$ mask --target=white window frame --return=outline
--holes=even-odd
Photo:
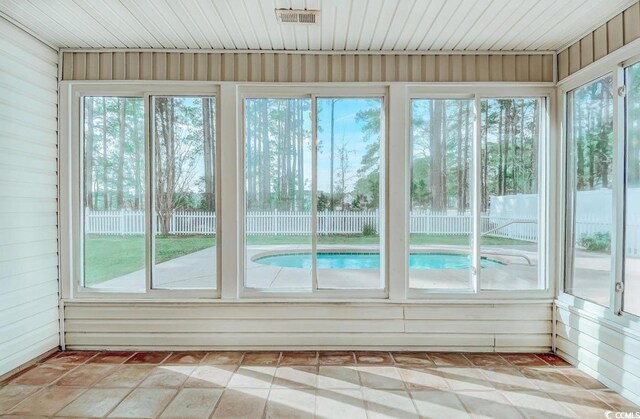
[[[625,128],[625,96],[618,94],[618,89],[625,86],[624,72],[627,67],[640,62],[640,55],[636,52],[640,42],[634,41],[559,82],[557,92],[557,99],[558,139],[557,151],[561,165],[558,171],[559,194],[558,198],[561,205],[556,206],[557,216],[560,221],[559,230],[562,234],[566,232],[570,219],[567,213],[570,192],[567,187],[567,156],[569,136],[567,132],[569,128],[568,97],[569,92],[598,80],[611,73],[613,80],[614,97],[613,104],[613,148],[612,213],[611,258],[612,268],[609,287],[611,297],[609,308],[565,292],[567,278],[565,268],[567,264],[569,248],[569,237],[561,239],[561,250],[557,266],[558,283],[557,298],[560,303],[597,317],[604,323],[616,328],[621,326],[640,333],[640,316],[622,311],[623,291],[616,290],[616,284],[624,282],[622,277],[624,256],[623,230],[624,226],[624,197],[626,182],[624,175],[626,135]]]
[[[553,243],[550,239],[553,230],[548,209],[552,190],[549,181],[553,168],[551,163],[550,148],[551,129],[553,125],[554,89],[530,86],[501,84],[490,86],[483,84],[474,83],[464,87],[448,86],[415,87],[408,92],[407,109],[407,128],[411,130],[411,99],[474,99],[474,118],[475,124],[472,142],[472,170],[470,182],[474,192],[471,200],[472,226],[472,237],[470,248],[472,257],[471,288],[460,290],[410,288],[408,263],[409,247],[409,222],[405,227],[405,240],[406,292],[408,297],[414,299],[426,298],[435,299],[443,299],[460,298],[481,300],[503,298],[523,299],[542,298],[552,298],[554,291],[554,277],[549,268]],[[481,235],[479,218],[480,208],[480,158],[481,148],[480,137],[481,119],[479,114],[481,101],[487,99],[526,99],[542,99],[544,106],[541,111],[540,118],[542,123],[538,143],[539,156],[538,167],[538,192],[539,196],[538,209],[538,289],[505,290],[482,289],[482,269],[478,269],[480,262]],[[411,173],[410,138],[408,137],[405,153],[406,164],[405,183],[405,201],[406,209],[405,216],[408,221],[410,205],[410,179]]]
[[[216,289],[161,289],[153,288],[152,279],[154,264],[154,257],[151,242],[155,240],[155,219],[153,215],[155,190],[155,176],[152,158],[153,154],[154,140],[152,126],[154,113],[150,102],[154,96],[205,97],[215,97],[218,109],[219,91],[215,85],[198,83],[183,82],[178,84],[134,82],[61,82],[60,87],[60,107],[61,111],[59,164],[60,182],[60,248],[61,298],[66,299],[80,298],[153,299],[170,299],[181,298],[198,299],[219,297],[221,285],[220,246],[216,242]],[[137,290],[101,290],[83,286],[82,282],[84,226],[82,206],[83,182],[83,127],[84,121],[83,98],[92,96],[121,97],[134,97],[143,99],[144,106],[145,195],[145,289]],[[219,146],[220,142],[218,113],[216,109],[216,189],[220,192]],[[221,221],[218,217],[216,241],[220,238]],[[219,206],[221,199],[220,194],[216,192],[216,205]]]
[[[246,287],[246,269],[245,216],[246,212],[245,193],[245,100],[265,98],[274,99],[309,99],[311,103],[310,113],[312,150],[312,183],[311,224],[313,230],[317,223],[317,178],[316,174],[317,162],[317,100],[323,98],[382,99],[382,114],[387,116],[387,90],[384,86],[380,87],[356,86],[350,87],[347,94],[344,88],[338,88],[334,85],[319,87],[311,85],[297,86],[262,85],[258,86],[246,85],[240,87],[238,105],[239,136],[237,154],[239,162],[237,176],[241,179],[238,206],[242,210],[239,219],[240,233],[239,240],[241,244],[238,279],[241,283],[240,298],[251,299],[270,297],[274,298],[335,299],[383,299],[388,297],[388,273],[386,267],[388,221],[387,210],[387,163],[388,141],[387,125],[384,118],[381,125],[382,134],[380,152],[380,193],[379,218],[384,226],[379,236],[380,258],[380,282],[384,287],[377,289],[318,289],[315,257],[312,258],[311,281],[311,290],[303,292]],[[317,250],[317,239],[312,236],[311,251],[314,256]]]
[[[338,301],[439,304],[444,301],[474,303],[482,302],[501,303],[524,301],[528,303],[549,303],[555,294],[558,272],[553,268],[559,240],[556,215],[549,205],[555,201],[557,161],[549,132],[555,132],[555,107],[556,97],[554,83],[420,83],[398,82],[344,83],[282,83],[151,81],[64,81],[59,84],[60,137],[60,197],[59,204],[61,297],[65,300],[156,300],[232,302]],[[385,117],[381,169],[384,173],[381,206],[385,208],[381,219],[385,224],[380,250],[384,255],[381,270],[385,286],[383,290],[320,290],[316,292],[290,293],[244,290],[244,169],[243,96],[290,97],[293,93],[318,97],[382,97]],[[217,241],[217,290],[150,290],[144,293],[130,292],[99,292],[77,289],[81,226],[79,222],[81,157],[79,153],[81,120],[79,96],[143,96],[148,108],[150,95],[215,96],[217,108],[217,213],[219,217]],[[508,97],[547,97],[547,134],[541,141],[540,202],[541,213],[539,224],[545,228],[539,243],[541,255],[540,280],[545,282],[546,288],[537,290],[480,290],[476,293],[435,293],[409,289],[408,276],[409,146],[410,98],[431,97],[447,98],[464,95],[475,98]],[[145,112],[146,132],[148,137],[150,112]]]

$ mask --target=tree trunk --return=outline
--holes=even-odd
[[[203,125],[203,142],[204,164],[204,184],[205,188],[204,197],[204,208],[208,211],[215,211],[215,137],[212,107],[210,102],[211,98],[202,98]],[[248,148],[247,152],[250,153]]]
[[[93,210],[94,206],[93,183],[94,158],[93,154],[94,148],[94,97],[88,97],[85,99],[86,115],[86,123],[87,127],[85,132],[84,163],[84,189],[85,193],[84,204],[86,208]]]
[[[124,167],[125,151],[126,129],[126,98],[118,98],[119,128],[118,156],[117,175],[117,191],[116,196],[118,209],[124,209]]]
[[[443,103],[439,100],[433,101],[431,124],[430,146],[431,154],[431,167],[430,167],[432,195],[432,210],[436,212],[441,212],[445,210],[442,180],[443,180],[442,171],[442,135],[443,113]]]
[[[108,183],[108,162],[107,139],[107,121],[106,102],[106,98],[102,97],[102,121],[103,125],[102,134],[102,177],[103,199],[103,210],[109,210]]]

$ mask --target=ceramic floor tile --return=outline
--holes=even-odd
[[[482,372],[479,368],[459,367],[443,367],[438,369],[442,376],[446,381],[448,385],[451,389],[456,391],[465,390],[493,390],[494,388],[490,381]]]
[[[74,369],[78,366],[76,365],[41,364],[19,376],[11,382],[15,384],[34,385],[47,385],[57,380],[61,377]]]
[[[280,358],[280,352],[246,352],[242,360],[242,365],[277,365]]]
[[[393,365],[393,360],[389,352],[356,352],[356,360],[359,365],[378,365],[376,364]]]
[[[407,365],[435,366],[435,363],[431,359],[427,353],[423,352],[393,352],[392,356],[396,364]]]
[[[109,417],[124,418],[155,418],[166,407],[176,394],[177,390],[173,389],[151,388],[136,388],[112,411]]]
[[[184,352],[175,352],[170,355],[164,362],[166,364],[198,364],[204,359],[208,352],[200,351],[186,351]]]
[[[429,355],[430,357],[438,367],[443,367],[472,366],[471,362],[465,357],[461,354],[453,353],[430,353]]]
[[[353,366],[331,366],[329,365],[325,366],[321,365],[319,368],[318,377],[318,388],[327,389],[356,389],[360,388],[360,382],[357,369]]]
[[[336,418],[363,419],[367,418],[363,395],[360,390],[331,390],[319,389],[316,394],[316,418]]]
[[[512,365],[518,367],[542,367],[550,365],[539,357],[534,354],[522,353],[524,354],[503,354],[502,357],[503,358]]]
[[[368,419],[416,418],[417,419],[418,415],[415,407],[408,393],[402,390],[382,390],[367,388],[363,388],[363,392],[366,410]]]
[[[473,418],[491,419],[514,419],[523,418],[523,416],[510,402],[504,395],[497,391],[462,391],[457,394],[467,410]]]
[[[210,352],[206,353],[206,354],[200,364],[215,365],[235,365],[239,364],[244,354],[243,352],[224,352]]]
[[[131,390],[126,388],[118,388],[114,389],[108,388],[92,388],[82,394],[59,412],[55,416],[86,417],[102,417],[106,415],[124,399]]]
[[[544,361],[548,364],[552,366],[561,367],[569,367],[572,365],[567,362],[558,356],[554,354],[537,354],[535,355]]]
[[[32,386],[16,384],[10,384],[0,388],[0,414],[6,413],[6,412],[23,400],[40,389],[40,386]]]
[[[98,353],[94,351],[61,351],[46,359],[43,363],[64,364],[82,364],[86,362]]]
[[[113,372],[96,383],[96,386],[101,387],[124,387],[129,388],[138,386],[155,368],[153,365],[124,365],[120,366],[116,366],[116,368]]]
[[[277,367],[265,366],[248,366],[242,365],[235,371],[228,384],[228,388],[270,388]]]
[[[597,390],[602,389],[606,389],[605,385],[596,379],[582,371],[576,368],[567,368],[559,369],[562,373],[585,389]]]
[[[465,356],[474,366],[479,367],[508,367],[512,365],[499,355],[497,354],[465,354]]]
[[[308,365],[318,365],[318,356],[317,352],[283,352],[280,361],[279,365],[287,366]]]
[[[194,370],[196,366],[184,365],[161,365],[159,366],[155,366],[154,370],[144,379],[140,385],[140,387],[149,387],[172,388],[179,387],[183,385]]]
[[[116,366],[108,365],[95,364],[93,365],[82,365],[78,367],[58,380],[55,385],[64,386],[89,387],[116,370]]]
[[[315,412],[315,405],[316,399],[314,390],[304,389],[277,389],[273,388],[270,392],[266,407],[265,419],[294,419],[314,418]]]
[[[82,394],[87,389],[83,388],[76,388],[52,386],[46,387],[27,398],[10,410],[9,414],[18,415],[38,415],[51,416],[66,406]]]
[[[170,352],[138,352],[125,361],[125,364],[159,364],[163,362],[170,354]]]
[[[518,368],[496,368],[494,369],[485,369],[481,371],[482,373],[494,388],[498,390],[512,390],[516,391],[521,390],[538,390],[539,388],[535,383],[535,382],[524,376]]]
[[[398,367],[399,373],[407,388],[411,390],[416,389],[439,389],[441,390],[450,389],[446,381],[442,376],[438,368],[418,367]]]
[[[355,365],[355,355],[353,352],[343,351],[334,351],[330,352],[319,352],[319,365]]]
[[[222,389],[192,388],[184,388],[178,393],[161,415],[160,418],[185,419],[195,419],[206,418],[210,416],[219,400],[223,391]]]
[[[538,388],[544,391],[557,391],[574,390],[582,387],[562,373],[562,369],[558,368],[527,368],[520,369],[523,375],[533,381]]]
[[[551,397],[557,401],[567,409],[571,411],[575,416],[581,419],[587,419],[596,418],[601,419],[606,417],[605,415],[607,411],[611,411],[615,409],[607,403],[596,396],[593,392],[586,390],[574,390],[570,391],[554,392],[550,393]]]
[[[272,386],[275,388],[316,388],[318,380],[318,366],[279,366],[276,371]]]
[[[573,417],[572,413],[555,400],[547,393],[540,391],[506,391],[502,393],[527,419],[535,419],[552,418],[556,419],[569,418]]]
[[[184,387],[197,388],[221,388],[226,387],[238,366],[233,365],[197,365],[184,385]]]
[[[591,393],[595,395],[600,399],[608,404],[618,411],[627,412],[640,412],[640,407],[636,405],[627,399],[612,390],[595,390]]]
[[[422,418],[435,419],[447,418],[448,419],[468,419],[470,417],[461,401],[455,393],[450,391],[436,390],[418,390],[409,392],[417,408],[419,414]]]
[[[401,377],[397,369],[392,366],[359,366],[358,371],[361,384],[364,387],[383,389],[404,389],[405,387]]]
[[[262,418],[269,393],[269,389],[226,389],[223,393],[212,417],[216,419],[237,418]]]
[[[111,364],[121,364],[135,354],[133,352],[119,351],[113,351],[109,352],[103,352],[99,353],[88,361],[88,363]]]

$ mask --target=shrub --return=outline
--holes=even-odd
[[[370,223],[366,223],[363,225],[362,232],[363,236],[374,236],[378,234],[374,225]]]
[[[611,240],[610,233],[606,232],[597,232],[592,235],[586,234],[582,235],[578,241],[579,245],[589,251],[609,251],[611,248]]]

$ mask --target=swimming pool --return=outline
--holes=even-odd
[[[379,269],[380,265],[379,253],[318,252],[317,257],[317,269]],[[470,257],[464,254],[448,253],[411,253],[409,260],[409,269],[466,269],[470,267]],[[311,265],[311,255],[307,253],[284,253],[256,257],[253,261],[259,264],[281,267],[310,269]],[[503,266],[506,264],[497,260],[484,257],[481,260],[481,267],[486,268]]]

